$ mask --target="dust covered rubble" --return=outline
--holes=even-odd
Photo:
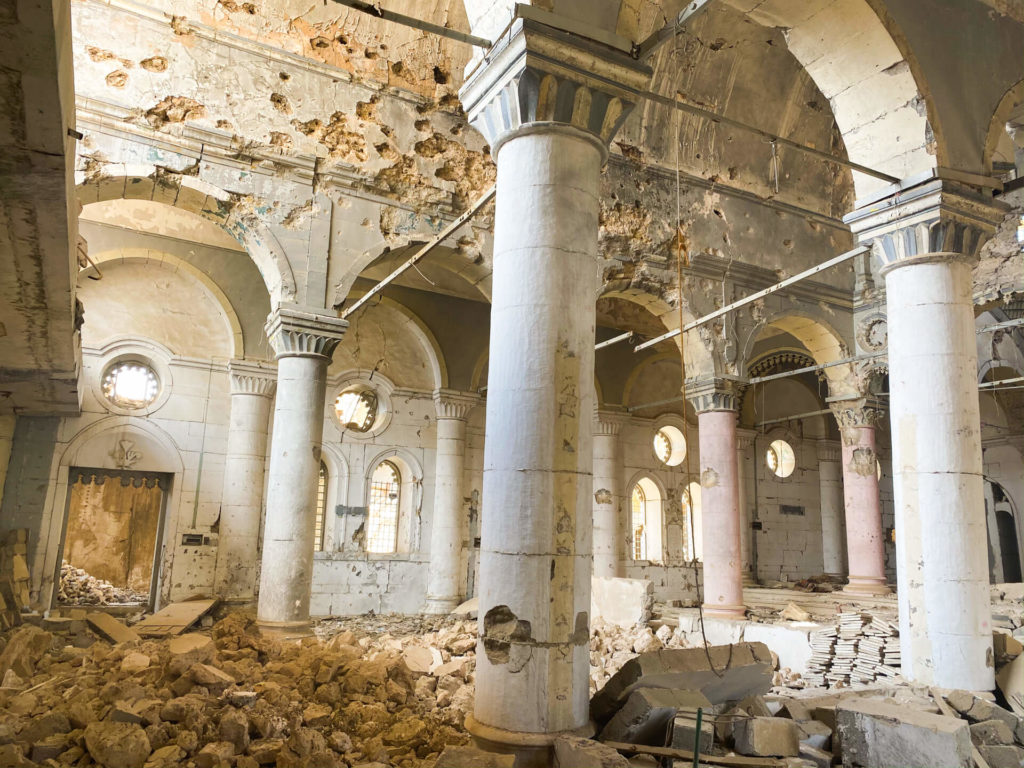
[[[62,604],[99,605],[148,602],[148,595],[137,592],[129,588],[120,588],[104,580],[96,578],[83,569],[77,568],[64,560],[61,567],[60,580],[58,588],[58,602]]]

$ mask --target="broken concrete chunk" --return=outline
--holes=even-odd
[[[637,688],[632,693],[625,704],[607,723],[600,733],[599,740],[660,746],[666,743],[669,724],[680,709],[695,711],[697,707],[710,707],[710,703],[700,692],[659,688]]]
[[[970,726],[971,738],[974,744],[979,745],[983,744],[990,745],[1012,745],[1014,741],[1014,735],[1012,729],[1007,726],[1005,722],[993,719],[977,723]]]
[[[921,768],[968,768],[972,763],[970,734],[967,723],[959,719],[928,713],[869,699],[842,701],[836,709],[839,750],[845,765],[854,765],[866,768],[884,768],[888,766],[911,765]]]
[[[121,670],[129,674],[133,674],[148,669],[150,665],[150,658],[148,655],[136,652],[133,652],[126,655],[122,661],[121,666]]]
[[[194,761],[197,768],[218,768],[223,765],[229,765],[235,753],[234,745],[230,742],[226,741],[212,742],[204,746],[194,757]]]
[[[92,612],[85,615],[85,620],[96,633],[113,644],[137,642],[141,639],[136,632],[108,614],[99,612]]]
[[[981,745],[977,749],[990,768],[1019,768],[1024,762],[1024,749],[1009,745]]]
[[[434,763],[434,768],[514,768],[516,761],[515,755],[494,753],[467,746],[447,746]]]
[[[799,757],[813,764],[817,768],[830,768],[833,760],[833,754],[827,751],[815,748],[807,744],[801,744],[800,747]]]
[[[555,761],[557,768],[629,768],[629,761],[616,750],[596,741],[574,736],[560,736],[554,741]]]
[[[741,643],[728,646],[711,646],[706,653],[704,648],[680,649],[666,649],[640,655],[626,662],[622,667],[591,700],[591,715],[600,727],[608,722],[636,688],[662,688],[699,691],[713,704],[737,701],[753,695],[766,693],[771,687],[772,664],[770,650],[762,643]],[[709,668],[708,655],[716,671]]]
[[[91,757],[98,763],[109,768],[142,768],[151,752],[150,742],[144,730],[136,724],[106,721],[94,722],[87,726],[84,733],[85,743]]]
[[[994,720],[1002,721],[1012,732],[1018,725],[1020,720],[1015,714],[1004,709],[993,703],[979,697],[975,699],[973,704],[969,710],[964,714],[974,722],[979,723]]]
[[[425,674],[429,673],[433,662],[433,656],[431,650],[422,646],[410,645],[403,652],[403,657],[410,670],[415,674]]]
[[[52,640],[51,634],[37,627],[30,625],[24,625],[11,634],[5,647],[0,655],[0,677],[4,676],[8,670],[12,670],[21,678],[30,678],[35,672],[35,665],[51,646]]]
[[[831,728],[826,724],[813,720],[798,722],[799,738],[800,743],[808,745],[817,749],[825,750],[829,748],[833,732]]]
[[[699,751],[694,747],[699,747],[700,754],[706,754],[713,748],[715,735],[714,714],[708,710],[706,719],[702,719],[699,745],[697,744],[696,709],[679,712],[673,719],[671,733],[669,739],[669,747],[691,751]]]
[[[784,718],[762,717],[754,717],[740,720],[734,725],[733,736],[735,751],[742,755],[761,757],[794,757],[799,755],[799,730],[795,722]]]

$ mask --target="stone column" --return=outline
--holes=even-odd
[[[589,729],[589,631],[592,525],[592,423],[594,403],[594,340],[599,280],[597,254],[600,173],[609,142],[632,107],[629,94],[613,84],[625,81],[633,88],[646,87],[650,70],[613,51],[520,17],[459,93],[471,121],[488,139],[497,163],[493,279],[482,510],[479,631],[474,711],[465,724],[478,742],[493,749],[516,752],[520,768],[550,764],[556,734]]]
[[[269,419],[276,383],[276,371],[271,365],[235,360],[229,364],[231,387],[230,417],[225,462],[215,580],[215,594],[223,600],[251,601],[255,598],[259,535],[261,526],[265,463]]]
[[[704,593],[703,610],[705,616],[741,620],[745,618],[742,586],[741,519],[739,503],[739,474],[737,444],[737,399],[729,383],[717,380],[701,382],[689,390],[688,395],[698,415],[702,524]]]
[[[467,415],[480,400],[479,395],[438,388],[434,393],[434,401],[437,413],[437,440],[435,466],[435,485],[426,606],[424,612],[432,614],[448,613],[462,602],[465,591],[463,580],[463,553],[467,543],[468,523],[463,514],[464,495],[463,488]]]
[[[265,329],[278,361],[278,380],[271,445],[266,515],[257,619],[264,628],[286,634],[302,634],[309,632],[309,607],[311,588],[317,491],[326,391],[326,372],[333,353],[348,326],[346,321],[292,305],[284,305],[272,310]]]
[[[931,179],[847,216],[846,220],[863,241],[873,243],[886,282],[891,420],[902,663],[903,674],[918,684],[973,690],[991,690],[994,684],[983,487],[975,328],[972,298],[972,267],[982,244],[1004,215],[990,196],[949,180]]]
[[[838,421],[841,437],[841,455],[847,548],[848,584],[843,591],[860,595],[887,594],[891,592],[885,577],[884,537],[882,522],[875,447],[875,426],[885,413],[878,404],[870,402],[865,398],[830,402],[830,406]]]
[[[846,543],[843,493],[844,489],[841,465],[842,457],[841,447],[836,441],[822,439],[817,441],[817,451],[819,478],[822,537],[823,567],[825,573],[842,578],[847,572],[845,561]]]
[[[624,412],[604,409],[596,411],[593,427],[593,546],[594,576],[623,577],[624,545],[625,539],[622,483],[623,465],[619,437],[620,428],[627,417]]]
[[[744,586],[753,586],[758,583],[754,569],[755,554],[754,549],[756,545],[752,525],[752,510],[757,501],[754,497],[753,481],[756,468],[753,450],[757,434],[756,430],[736,428],[738,472],[738,500],[740,512],[740,533],[742,582]]]

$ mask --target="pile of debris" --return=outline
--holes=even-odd
[[[684,633],[677,627],[674,631],[671,626],[663,625],[654,630],[645,625],[628,628],[604,622],[597,618],[591,626],[590,653],[590,687],[591,695],[602,689],[609,679],[615,674],[631,659],[640,654],[667,648],[684,648],[688,646]]]
[[[838,615],[836,625],[811,632],[810,640],[811,656],[803,677],[804,684],[817,687],[841,688],[854,684],[864,684],[882,680],[897,681],[900,675],[901,657],[898,625],[894,621],[862,612],[843,612]]]
[[[157,768],[189,764],[199,768],[315,765],[330,768],[370,763],[413,767],[431,764],[446,746],[469,743],[462,721],[472,705],[474,660],[467,628],[462,623],[439,631],[434,638],[420,638],[420,645],[391,638],[378,642],[345,630],[326,641],[310,638],[300,643],[281,643],[261,635],[250,617],[233,613],[213,626],[209,634],[185,634],[155,641],[130,637],[115,645],[95,636],[87,648],[71,646],[49,618],[41,626],[26,625],[6,634],[0,658],[0,765],[18,768],[36,765],[101,765],[113,768]]]
[[[110,583],[92,576],[85,570],[75,567],[66,561],[62,561],[58,594],[58,602],[67,605],[103,605],[148,603],[149,596],[127,587],[116,587]]]

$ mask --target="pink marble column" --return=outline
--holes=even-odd
[[[740,512],[736,398],[732,390],[717,382],[695,388],[691,400],[698,414],[703,552],[703,609],[705,616],[741,620],[745,618],[742,584],[741,516]]]
[[[842,468],[849,571],[848,584],[844,591],[854,594],[868,595],[887,594],[891,592],[885,576],[884,544],[875,447],[875,425],[884,412],[863,399],[834,402],[832,408],[839,423],[842,448]]]

